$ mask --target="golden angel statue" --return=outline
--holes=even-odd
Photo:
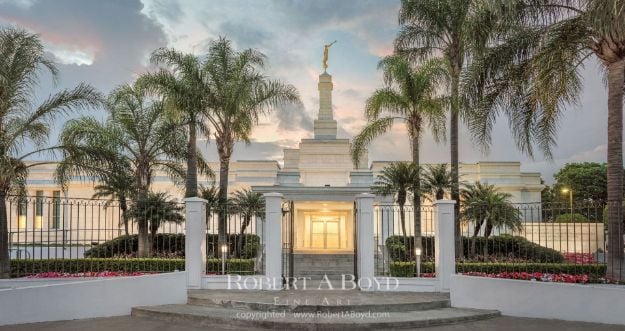
[[[324,45],[323,63],[323,67],[324,71],[328,68],[328,64],[327,63],[328,59],[328,55],[329,49],[332,45],[336,43],[337,42],[335,39],[335,41],[329,44]]]

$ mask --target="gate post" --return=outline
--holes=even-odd
[[[185,269],[187,277],[187,287],[196,289],[201,288],[202,277],[206,274],[206,261],[207,257],[206,248],[206,208],[207,200],[196,197],[184,198],[185,204],[185,212],[186,216],[185,223]]]
[[[440,283],[440,291],[449,293],[451,277],[455,272],[455,237],[454,210],[455,200],[436,200],[433,204],[434,208],[433,215],[435,230],[435,270]]]
[[[356,240],[357,246],[357,269],[359,279],[364,279],[366,280],[364,284],[374,284],[374,255],[373,204],[375,195],[368,193],[361,193],[356,196],[356,206],[357,210],[356,215],[357,236]],[[364,288],[363,290],[374,290],[373,285],[368,288]]]
[[[265,213],[265,236],[264,240],[265,252],[265,275],[268,281],[268,289],[273,290],[278,290],[282,288],[282,228],[282,205],[283,195],[280,193],[265,193],[264,196],[266,204]]]

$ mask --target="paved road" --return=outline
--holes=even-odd
[[[206,331],[208,328],[197,328],[172,324],[167,324],[157,321],[124,316],[118,317],[90,319],[67,321],[26,324],[21,325],[0,327],[0,331],[82,331],[86,330],[93,331],[115,330],[124,331]],[[621,326],[551,320],[505,317],[493,318],[495,319],[460,324],[418,329],[424,331],[466,331],[489,330],[524,331],[625,331],[625,326]],[[212,330],[220,330],[216,325]]]

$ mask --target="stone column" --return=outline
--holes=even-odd
[[[186,216],[185,225],[185,269],[187,276],[187,287],[196,289],[201,287],[201,282],[202,278],[206,273],[206,261],[207,257],[206,248],[206,207],[207,201],[203,199],[194,197],[184,199],[185,203]]]
[[[374,275],[374,238],[373,205],[375,195],[367,193],[363,193],[356,196],[356,206],[357,210],[356,214],[357,228],[357,264],[358,276],[362,281],[363,287],[373,281]],[[373,290],[375,288],[370,286],[369,290]]]
[[[440,290],[443,292],[449,292],[451,276],[455,273],[455,248],[454,235],[455,231],[454,222],[454,206],[456,202],[453,200],[436,200],[433,205],[433,215],[435,230],[435,266],[437,277],[440,282]]]
[[[280,193],[264,193],[266,203],[265,214],[265,236],[264,240],[265,254],[265,275],[268,281],[265,289],[277,290],[282,288],[282,227],[282,207],[283,195]]]

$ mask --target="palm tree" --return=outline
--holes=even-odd
[[[237,253],[240,257],[242,253],[244,235],[245,231],[251,222],[252,219],[262,217],[265,212],[265,201],[264,196],[260,193],[251,191],[250,189],[241,189],[233,193],[231,200],[234,210],[238,214],[242,217],[243,221],[241,224],[240,233],[237,243]]]
[[[469,184],[462,190],[462,198],[463,206],[460,217],[473,224],[474,228],[472,238],[470,255],[475,256],[476,239],[481,230],[484,229],[484,237],[483,256],[485,260],[488,255],[488,240],[494,228],[507,228],[513,231],[522,230],[520,211],[509,202],[512,195],[508,193],[498,192],[494,185],[483,184],[478,181],[474,184]]]
[[[208,187],[200,185],[198,190],[199,194],[199,197],[207,201],[207,215],[210,215],[212,211],[218,210],[219,204],[219,189],[213,185],[213,186]]]
[[[124,85],[111,92],[107,109],[109,117],[104,123],[92,117],[84,117],[67,121],[60,139],[67,150],[62,161],[57,168],[57,176],[61,182],[66,182],[75,174],[88,175],[103,179],[114,174],[108,171],[115,168],[110,165],[121,161],[130,165],[137,194],[132,199],[146,202],[155,170],[166,171],[175,182],[180,182],[186,174],[180,163],[186,156],[186,134],[177,123],[167,116],[163,102],[157,99],[151,99],[146,90],[136,85]],[[139,245],[138,257],[150,256],[149,223],[138,220]],[[111,160],[99,166],[93,162],[84,162],[86,152],[99,155],[98,160]]]
[[[177,224],[184,222],[184,217],[181,212],[183,210],[183,206],[174,201],[164,192],[148,192],[147,199],[135,201],[129,211],[129,218],[140,224],[149,224],[150,235],[153,241],[158,230],[164,222],[169,222]]]
[[[409,192],[415,195],[420,194],[416,190],[418,182],[418,174],[419,170],[415,164],[411,162],[394,162],[384,168],[372,187],[372,191],[376,194],[383,196],[394,196],[395,200],[399,207],[400,215],[400,224],[403,236],[407,236],[405,221],[405,206]],[[417,241],[417,237],[415,232],[415,244],[418,245]],[[415,209],[414,213],[420,212]],[[415,231],[420,230],[415,227]]]
[[[500,2],[495,2],[494,7],[501,9],[501,17],[518,26],[482,54],[466,73],[466,84],[476,111],[471,116],[470,130],[484,142],[489,143],[493,123],[499,114],[507,115],[514,136],[520,149],[531,155],[534,144],[550,157],[551,148],[554,144],[558,121],[567,106],[577,102],[582,87],[581,67],[593,58],[598,59],[606,75],[608,114],[607,132],[608,136],[607,150],[608,168],[608,249],[609,253],[607,278],[625,280],[625,267],[622,232],[623,222],[623,134],[623,103],[625,80],[625,2],[618,0],[587,0],[573,1],[551,0],[507,0],[502,7]]]
[[[447,78],[446,66],[442,60],[438,59],[431,60],[414,70],[405,58],[397,55],[392,55],[381,60],[378,67],[382,69],[387,87],[376,90],[366,103],[366,114],[368,122],[364,129],[355,138],[352,144],[352,157],[355,165],[359,164],[359,160],[367,145],[375,138],[391,130],[393,125],[397,121],[406,123],[411,146],[412,161],[416,170],[420,167],[419,154],[421,138],[426,128],[430,129],[437,141],[445,138],[445,108],[446,100],[435,96],[437,86]],[[419,171],[416,171],[413,197],[415,236],[415,242],[420,243],[421,223],[421,217],[420,208],[421,204]]]
[[[445,193],[451,189],[452,185],[452,175],[448,168],[447,164],[439,164],[437,165],[427,165],[424,172],[422,173],[421,184],[421,191],[428,194],[432,201],[444,199]]]
[[[229,173],[229,165],[236,141],[244,141],[249,144],[249,137],[260,116],[271,111],[277,106],[286,102],[299,102],[298,92],[293,86],[276,80],[270,80],[261,71],[265,62],[265,55],[253,49],[248,49],[240,51],[233,49],[230,41],[223,38],[211,42],[208,53],[208,58],[204,69],[205,79],[211,83],[211,93],[210,110],[206,115],[209,126],[214,135],[220,162],[219,179],[219,197],[220,205],[225,205],[227,201]],[[219,245],[225,244],[225,234],[227,215],[223,211],[219,216]]]
[[[136,195],[135,185],[133,175],[130,170],[130,164],[124,164],[123,160],[119,160],[121,161],[112,165],[113,169],[107,171],[103,171],[100,176],[101,182],[94,186],[95,193],[92,196],[92,198],[106,198],[110,199],[106,202],[105,206],[118,202],[126,236],[130,236],[129,228],[128,201]]]
[[[197,134],[199,133],[206,137],[210,137],[210,132],[206,124],[206,115],[210,108],[214,99],[212,82],[208,78],[207,68],[208,64],[208,58],[180,52],[174,49],[160,48],[152,52],[150,60],[153,64],[166,66],[155,73],[144,73],[138,80],[138,84],[163,96],[167,107],[179,120],[180,124],[186,127],[188,138],[186,148],[186,165],[185,197],[198,197],[198,187],[197,180],[198,172],[210,173],[208,166],[204,163],[197,149]]]
[[[451,195],[452,200],[459,201],[459,183],[458,136],[459,116],[467,110],[460,84],[461,75],[466,66],[467,60],[479,54],[481,50],[494,32],[506,27],[482,4],[483,0],[402,0],[399,15],[400,31],[395,42],[396,51],[401,54],[416,62],[429,58],[433,58],[443,55],[449,67],[450,81],[446,86],[451,100],[450,105],[450,142],[452,182]],[[462,250],[460,236],[459,205],[455,204],[456,224],[456,255],[460,256]]]
[[[42,162],[34,162],[26,165],[24,160],[44,152],[58,150],[59,146],[46,147],[52,121],[55,117],[76,110],[97,107],[101,105],[101,95],[89,85],[81,84],[72,89],[66,89],[50,96],[39,105],[35,104],[34,95],[42,71],[48,71],[56,80],[58,71],[53,61],[48,58],[38,35],[31,34],[21,29],[10,27],[2,27],[0,31],[0,89],[0,278],[8,278],[10,274],[8,230],[8,220],[6,204],[9,194],[24,193],[26,179],[30,168],[42,164]],[[29,146],[29,152],[23,151]]]

